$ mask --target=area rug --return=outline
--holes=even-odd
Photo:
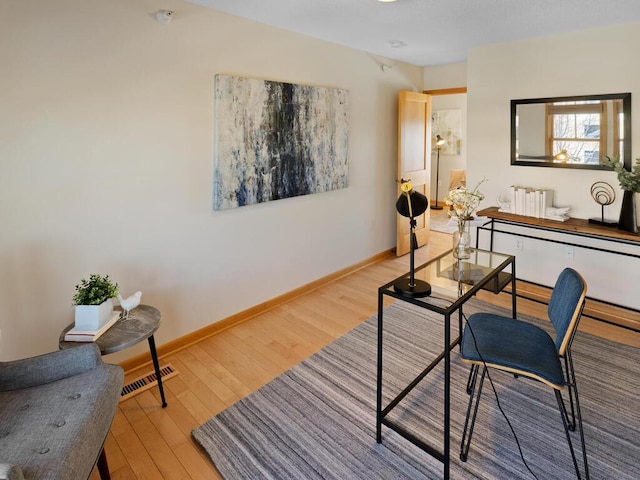
[[[447,209],[441,210],[430,210],[430,229],[436,231],[444,233],[452,234],[457,228],[455,220],[452,220],[448,213]]]
[[[375,442],[376,356],[377,320],[373,317],[317,353],[218,415],[191,433],[205,449],[225,479],[442,479],[442,464],[384,426],[382,444]],[[525,458],[536,477],[532,476],[524,465],[511,432],[486,382],[468,460],[464,463],[457,457],[468,397],[464,390],[469,369],[460,361],[456,348],[452,353],[451,380],[451,479],[572,479],[576,477],[552,390],[537,382],[494,371],[492,376],[500,403],[515,430]],[[581,401],[591,479],[640,479],[640,400],[640,351],[579,332],[572,348]],[[384,405],[396,395],[440,350],[443,340],[443,322],[440,316],[400,301],[384,310]],[[433,445],[442,445],[443,371],[441,367],[430,374],[392,411],[392,417]],[[474,300],[465,305],[465,314],[481,311],[508,313],[499,308]],[[577,431],[573,436],[577,455],[582,458]],[[548,329],[550,324],[526,318]]]

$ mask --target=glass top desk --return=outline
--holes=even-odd
[[[431,285],[432,290],[430,295],[422,298],[414,298],[394,289],[394,282],[410,277],[408,273],[380,287],[378,293],[377,384],[376,441],[382,443],[382,424],[392,429],[409,441],[444,463],[444,478],[449,479],[450,444],[450,352],[460,341],[460,335],[452,343],[450,334],[451,316],[457,312],[459,332],[462,332],[463,305],[481,289],[498,293],[511,283],[512,303],[512,317],[516,318],[515,256],[474,249],[469,259],[461,260],[455,259],[450,251],[431,260],[415,269],[415,279],[425,281]],[[383,300],[385,295],[401,300],[440,314],[444,317],[444,338],[443,351],[386,406],[382,406],[383,370]],[[430,445],[386,416],[444,359],[444,441],[442,451]]]

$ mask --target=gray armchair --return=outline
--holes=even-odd
[[[102,480],[109,480],[109,471],[103,446],[115,414],[123,382],[123,370],[118,366],[103,363],[99,350],[95,344],[80,344],[78,347],[54,352],[31,358],[7,362],[0,362],[0,480],[63,479],[75,480],[88,478],[97,463]]]

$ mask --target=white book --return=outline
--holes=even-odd
[[[541,218],[542,216],[542,203],[541,205],[542,199],[542,190],[536,190],[535,193],[535,217],[537,218]]]
[[[542,190],[541,209],[541,218],[548,218],[546,214],[547,208],[552,207],[553,205],[553,190],[545,189]]]
[[[64,340],[74,342],[93,342],[99,338],[103,334],[115,323],[117,322],[120,317],[121,312],[117,311],[112,314],[112,316],[103,326],[96,330],[78,329],[74,327],[65,334]]]
[[[516,211],[515,213],[519,215],[524,215],[525,206],[524,203],[525,189],[519,186],[516,190]]]

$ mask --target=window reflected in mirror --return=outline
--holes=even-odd
[[[630,158],[630,111],[631,94],[612,94],[608,95],[512,100],[511,105],[512,154],[511,163],[515,165],[544,166],[571,168],[611,169],[603,164],[603,157],[617,157],[629,168],[631,163]]]

